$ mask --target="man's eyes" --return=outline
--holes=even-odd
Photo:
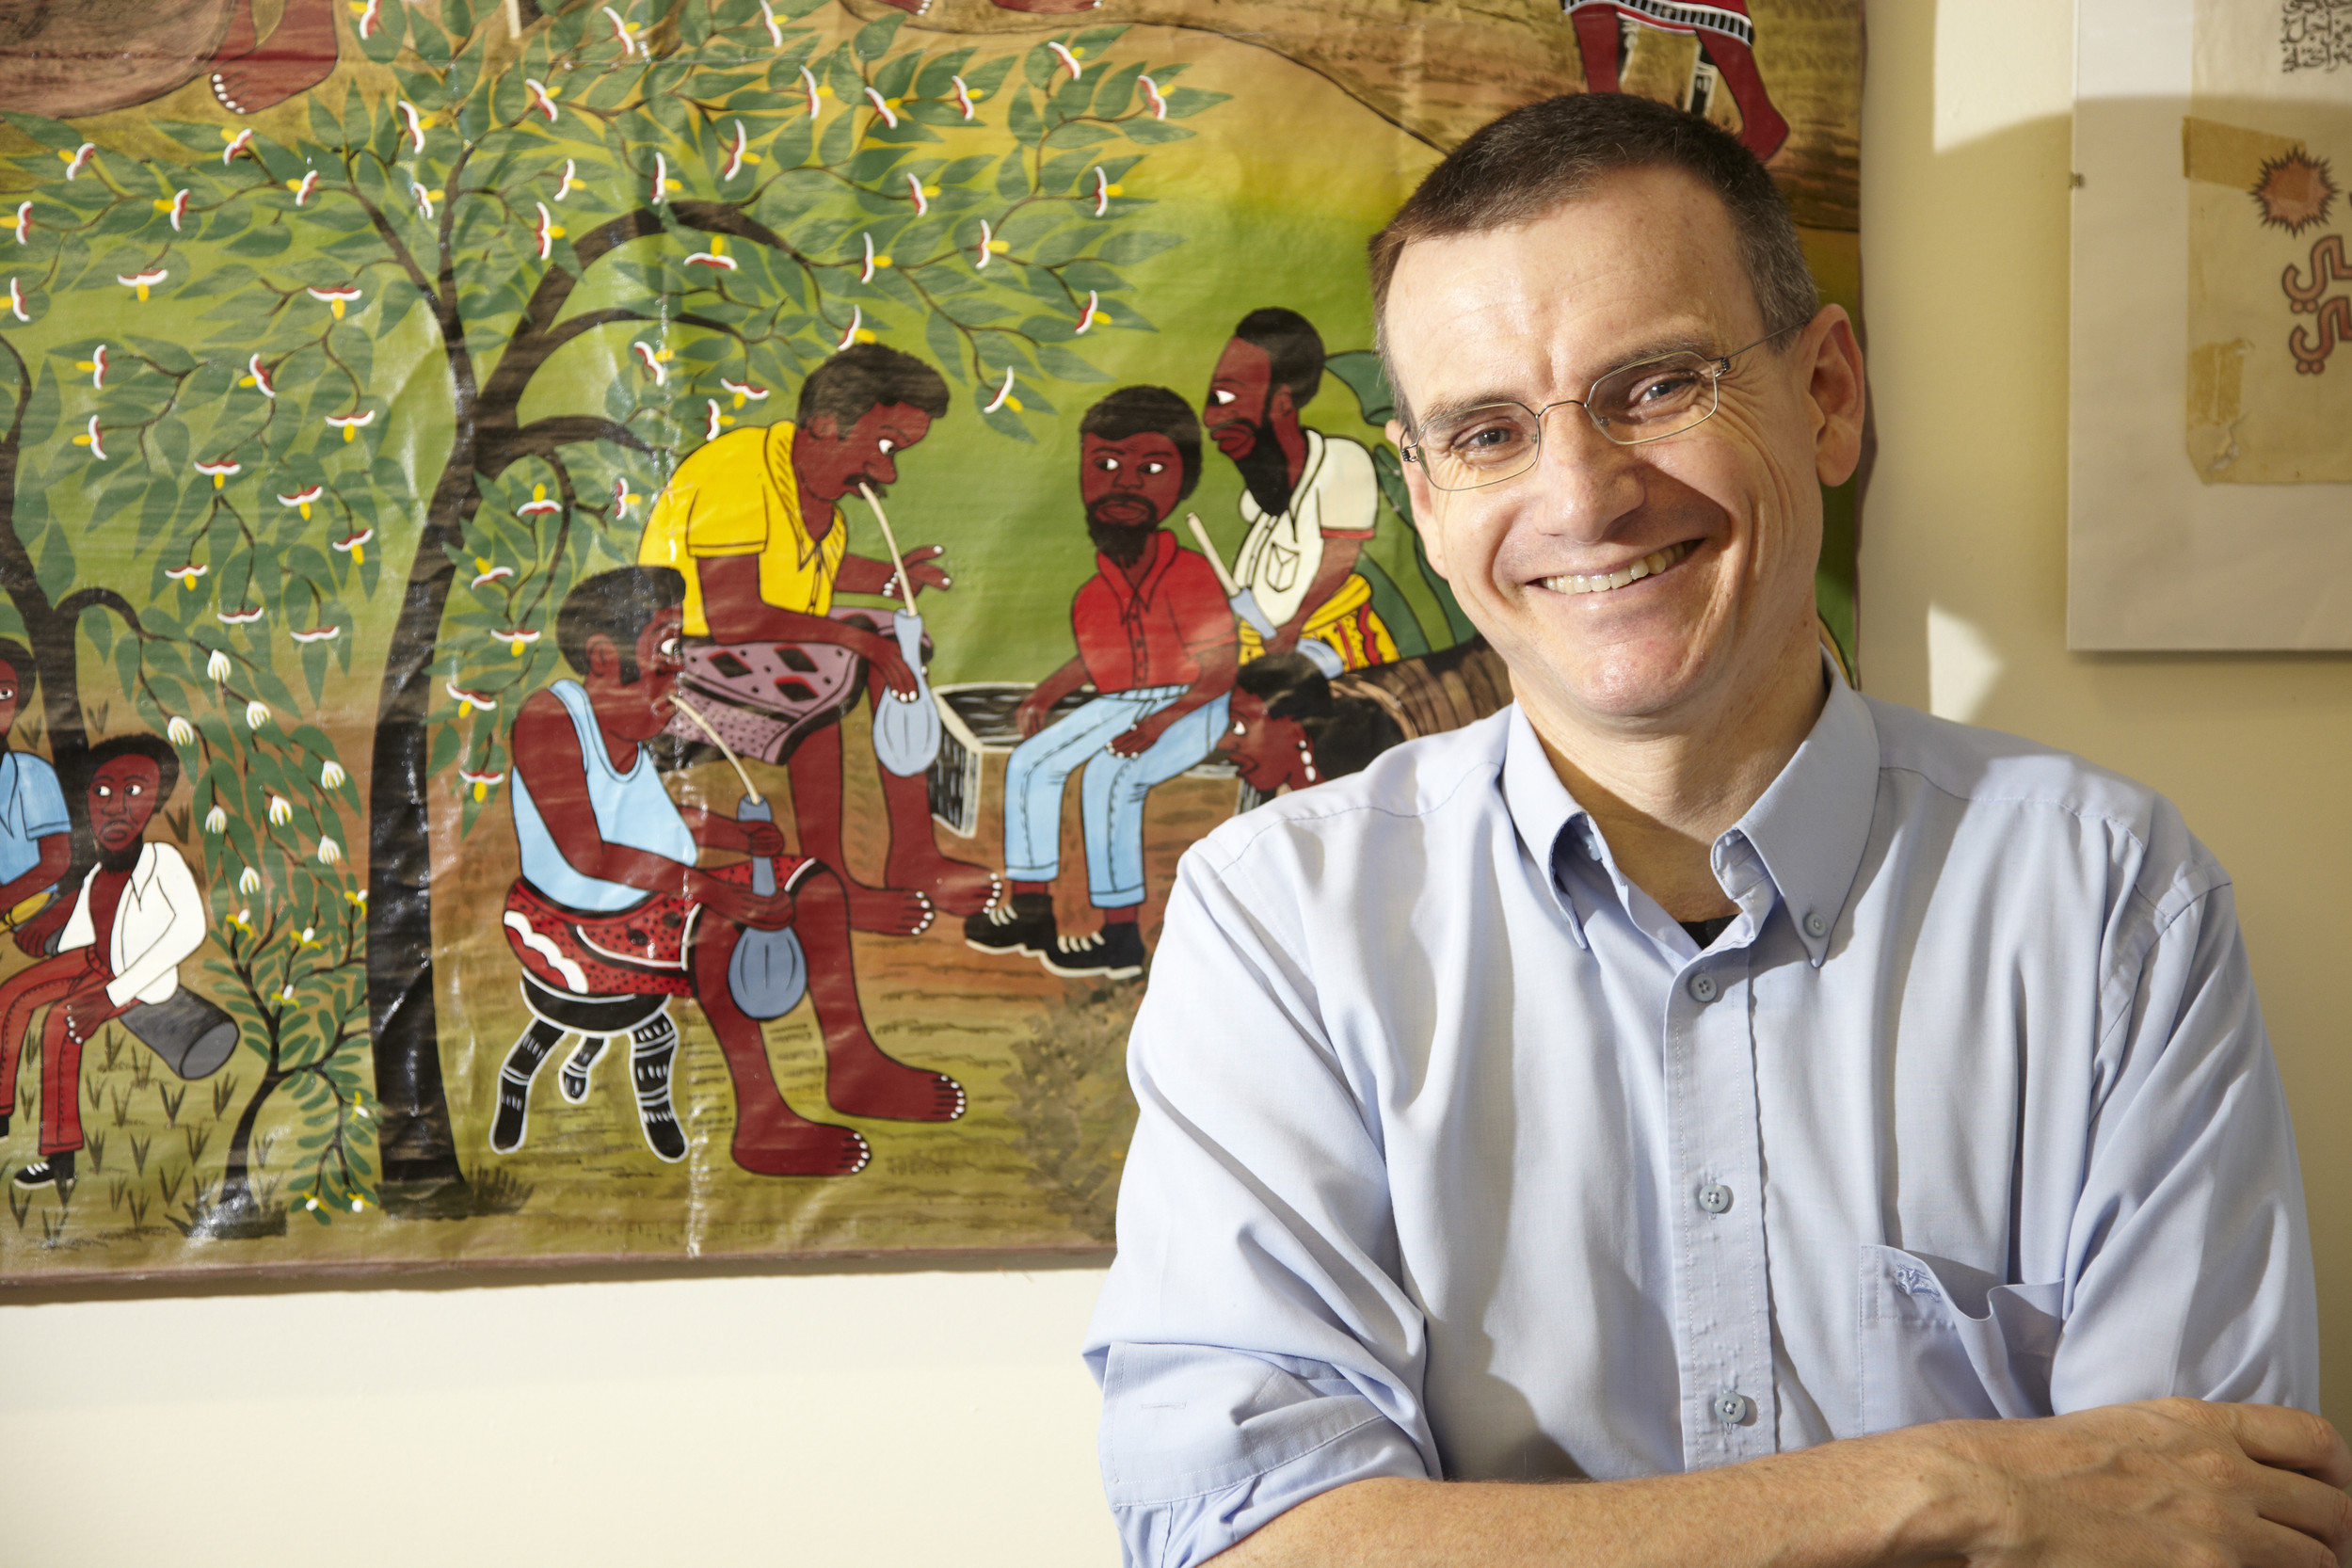
[[[1142,467],[1142,472],[1154,475],[1166,472],[1166,466],[1163,462],[1156,461],[1147,461]]]
[[[886,438],[879,440],[878,445],[881,453],[887,455],[894,449],[895,443],[890,440]]]
[[[1096,465],[1099,470],[1106,472],[1114,472],[1120,467],[1119,461],[1114,457],[1105,456],[1097,459]]]
[[[1231,392],[1222,389],[1212,389],[1210,396],[1213,403],[1219,406],[1229,405],[1236,401],[1236,394]]]

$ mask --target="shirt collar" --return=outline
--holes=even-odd
[[[1510,710],[1500,785],[1506,807],[1525,850],[1544,871],[1547,883],[1578,947],[1590,947],[1582,923],[1562,879],[1561,857],[1584,850],[1581,835],[1594,833],[1589,815],[1577,805],[1559,776],[1524,711],[1514,703]]]
[[[1853,884],[1876,808],[1880,753],[1875,728],[1864,699],[1848,686],[1825,655],[1828,699],[1805,741],[1761,797],[1717,842],[1712,857],[1719,878],[1737,872],[1751,849],[1779,895],[1814,967],[1823,964]],[[1590,944],[1562,877],[1563,857],[1602,847],[1597,827],[1560,780],[1525,712],[1513,704],[1499,782],[1507,808],[1526,852],[1540,865],[1580,948]],[[1726,888],[1737,902],[1743,889]]]
[[[1173,535],[1164,528],[1155,528],[1148,549],[1151,552],[1151,562],[1140,586],[1132,583],[1124,569],[1098,551],[1096,557],[1098,574],[1113,595],[1123,619],[1131,619],[1141,607],[1148,604],[1171,564],[1177,546]]]
[[[1716,845],[1715,859],[1720,875],[1737,835],[1762,861],[1815,968],[1824,963],[1854,882],[1876,809],[1880,765],[1880,743],[1866,704],[1824,655],[1827,701],[1804,743],[1765,792]]]

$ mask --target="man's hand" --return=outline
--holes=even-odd
[[[944,591],[952,588],[952,579],[944,568],[943,556],[944,546],[919,546],[908,551],[903,558],[904,576],[908,584],[917,594],[926,587],[934,587]]]
[[[99,1028],[119,1011],[101,984],[72,992],[59,1005],[63,1011],[68,1038],[77,1043],[87,1043],[93,1037]]]
[[[709,877],[698,891],[699,902],[712,913],[746,928],[766,931],[786,929],[793,923],[795,913],[794,895],[784,891],[761,897],[746,886]]]
[[[2332,1426],[2318,1416],[2282,1407],[2170,1399],[2106,1407],[2040,1420],[1941,1423],[1889,1436],[1896,1444],[1910,1439],[1959,1467],[1930,1474],[1944,1480],[1955,1528],[1932,1530],[1924,1545],[1963,1557],[1970,1565],[2257,1565],[2261,1568],[2340,1568],[2352,1555],[2352,1454]]]
[[[738,823],[742,840],[741,848],[746,853],[758,858],[771,858],[787,851],[787,842],[779,828],[771,821],[751,820]]]
[[[49,939],[60,931],[70,917],[74,900],[63,897],[53,899],[48,906],[17,927],[14,933],[14,941],[21,951],[36,958],[47,955]]]
[[[1141,756],[1161,738],[1172,721],[1164,712],[1146,718],[1111,741],[1107,748],[1115,755],[1131,758]]]
[[[920,690],[916,674],[904,658],[895,641],[876,635],[870,638],[871,646],[863,650],[874,672],[899,700],[912,700]]]
[[[1050,700],[1043,700],[1048,695],[1044,686],[1034,688],[1015,709],[1014,721],[1018,734],[1025,740],[1037,734],[1047,724],[1052,704]]]

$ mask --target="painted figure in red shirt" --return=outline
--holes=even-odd
[[[982,951],[1034,954],[1056,975],[1127,978],[1142,973],[1145,953],[1137,920],[1144,896],[1143,814],[1147,791],[1203,760],[1223,735],[1238,659],[1236,628],[1228,600],[1208,562],[1160,526],[1198,482],[1201,459],[1200,425],[1187,400],[1162,387],[1128,387],[1098,402],[1081,420],[1080,491],[1098,571],[1078,590],[1071,611],[1077,655],[1039,683],[1016,712],[1023,741],[1014,751],[1006,776],[1005,861],[1012,897],[966,920],[967,944]],[[1050,887],[1058,872],[1063,793],[1069,774],[1080,770],[1089,893],[1104,920],[1096,934],[1067,937],[1057,931]],[[1095,697],[1060,719],[1048,722],[1055,705],[1091,682]]]

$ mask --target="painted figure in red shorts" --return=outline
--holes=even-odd
[[[8,1133],[21,1056],[37,1012],[49,1008],[41,1038],[41,1159],[19,1171],[13,1180],[21,1189],[72,1182],[82,1139],[77,1102],[81,1052],[102,1025],[137,1003],[167,1001],[178,988],[177,966],[202,945],[207,918],[199,886],[176,849],[142,840],[150,819],[177,783],[181,766],[171,746],[158,736],[138,734],[113,738],[92,748],[87,807],[97,855],[60,935],[59,951],[0,985],[0,1137]]]
[[[1619,91],[1619,54],[1623,23],[1697,37],[1741,113],[1739,139],[1761,162],[1768,161],[1788,137],[1788,124],[1772,104],[1752,53],[1754,30],[1744,0],[1563,0],[1576,31],[1590,91]]]
[[[828,1101],[839,1113],[875,1118],[945,1122],[962,1115],[966,1096],[953,1079],[896,1062],[868,1033],[855,987],[847,899],[839,877],[820,864],[788,853],[778,828],[673,803],[643,746],[669,723],[680,660],[683,576],[669,568],[621,568],[583,580],[568,595],[555,623],[559,648],[581,680],[561,681],[523,703],[511,738],[516,775],[513,800],[522,871],[503,916],[510,945],[537,985],[569,997],[693,996],[724,1051],[738,1100],[732,1155],[741,1167],[759,1175],[845,1175],[862,1169],[871,1153],[856,1130],[803,1119],[782,1099],[772,1074],[760,1026],[739,1006],[728,984],[729,964],[746,930],[794,930],[807,958],[808,986],[826,1048]],[[775,861],[777,891],[765,897],[753,891],[748,862],[707,870],[696,865],[701,851],[737,852]]]

